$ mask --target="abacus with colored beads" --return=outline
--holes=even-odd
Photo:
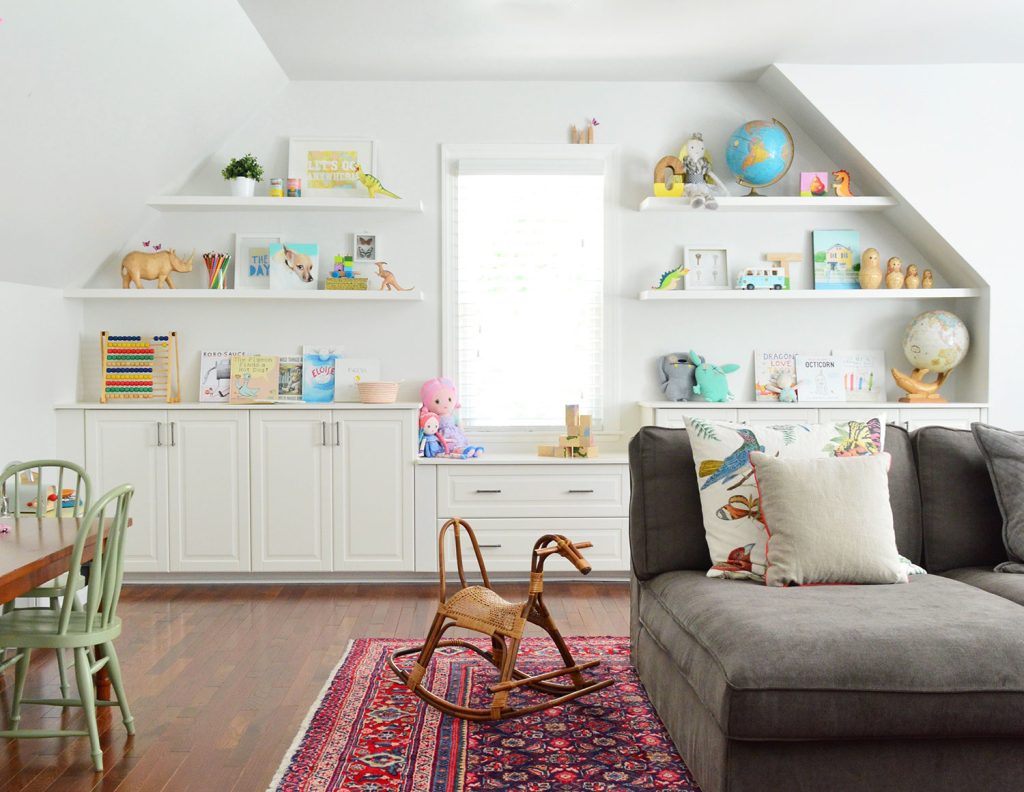
[[[180,401],[180,380],[177,335],[174,331],[166,335],[145,336],[137,335],[111,335],[104,330],[101,334],[101,350],[102,386],[100,398],[101,404],[113,399],[150,399],[163,398],[169,403]]]

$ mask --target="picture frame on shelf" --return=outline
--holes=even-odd
[[[319,283],[319,246],[315,243],[272,243],[269,248],[270,262],[269,289],[276,291],[317,290]]]
[[[357,233],[353,235],[353,264],[374,264],[380,257],[377,245],[377,238],[376,234],[368,233]]]
[[[801,172],[800,177],[800,197],[824,197],[828,195],[829,189],[829,181],[830,175],[828,171],[813,171],[809,172]]]
[[[728,265],[728,254],[726,248],[709,246],[685,246],[684,251],[684,262],[689,271],[684,277],[684,290],[719,290],[731,288]]]
[[[292,137],[289,141],[288,177],[302,179],[301,188],[304,196],[337,196],[351,197],[358,194],[356,189],[362,189],[356,170],[357,163],[365,172],[375,173],[377,169],[375,140],[362,138],[312,137]]]
[[[234,289],[239,290],[269,290],[270,253],[269,249],[271,244],[284,244],[284,236],[279,233],[235,233],[234,262]]]
[[[814,286],[815,290],[845,290],[860,289],[859,277],[861,249],[859,232],[851,229],[817,229],[812,232],[813,248]]]

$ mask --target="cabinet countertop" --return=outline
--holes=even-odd
[[[55,405],[55,410],[238,410],[354,410],[358,409],[409,410],[419,410],[420,403],[400,402],[385,404],[366,404],[359,402],[332,402],[324,403],[282,402],[270,404],[235,404],[204,402],[188,402],[168,403],[156,400],[120,400],[104,404],[98,403],[68,403]]]

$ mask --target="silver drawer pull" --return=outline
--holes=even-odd
[[[503,491],[500,489],[477,489],[474,491],[478,494],[499,494]]]
[[[503,546],[500,544],[481,544],[477,546],[481,549],[497,549]]]
[[[570,489],[568,494],[592,494],[596,491],[593,489]]]

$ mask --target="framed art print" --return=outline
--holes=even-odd
[[[356,233],[354,235],[353,264],[364,264],[376,262],[380,257],[378,253],[376,235],[367,233]]]
[[[705,247],[684,247],[684,262],[689,271],[684,277],[684,290],[705,290],[726,289],[730,288],[727,258],[727,250],[723,248]]]
[[[284,239],[282,234],[255,233],[236,233],[234,258],[235,266],[235,289],[269,289],[270,255],[270,244],[282,244]]]
[[[319,245],[314,243],[271,244],[269,251],[270,259],[269,289],[274,290],[289,291],[304,290],[315,291],[318,287],[319,263]]]
[[[361,185],[357,178],[356,165],[360,165],[365,172],[373,174],[377,169],[374,141],[369,139],[300,137],[289,140],[288,178],[299,178],[303,181],[301,187],[303,196],[317,195],[352,196]]]

